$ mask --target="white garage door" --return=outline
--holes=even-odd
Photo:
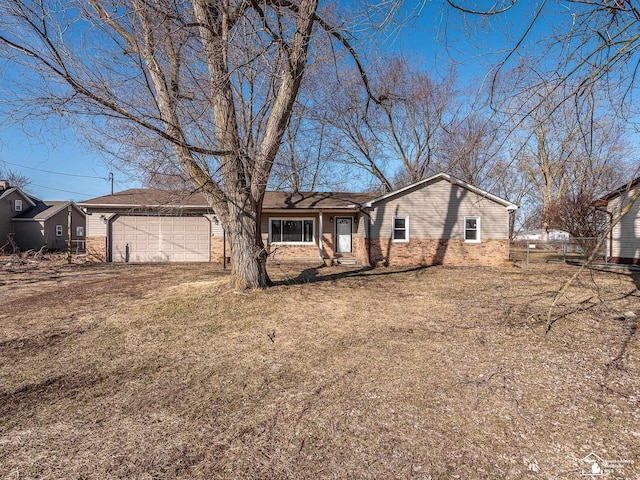
[[[210,260],[210,223],[207,218],[200,216],[187,217],[157,216],[118,216],[112,221],[111,232],[112,262],[127,262],[127,250],[129,262],[141,263],[148,262],[205,262]]]

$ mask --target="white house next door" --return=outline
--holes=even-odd
[[[352,225],[353,219],[350,217],[336,217],[336,234],[337,238],[336,253],[352,253]]]

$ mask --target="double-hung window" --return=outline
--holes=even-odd
[[[14,202],[14,211],[17,212],[21,212],[23,209],[23,201],[19,199],[16,199]]]
[[[61,236],[63,235],[63,226],[61,225],[56,225],[55,230],[56,228],[56,236],[60,237]]]
[[[396,242],[409,242],[409,217],[394,217],[393,219],[392,240]]]
[[[480,230],[480,217],[476,216],[469,216],[464,218],[464,223],[465,227],[464,234],[464,238],[465,242],[473,242],[478,243],[481,241]]]
[[[314,219],[270,219],[270,243],[293,243],[312,244],[314,241]]]

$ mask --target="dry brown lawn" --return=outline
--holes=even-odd
[[[279,284],[264,291],[235,294],[228,290],[226,273],[211,265],[61,265],[46,263],[0,266],[0,476],[11,479],[171,479],[313,479],[317,478],[436,479],[579,479],[590,466],[580,460],[592,451],[605,459],[631,460],[608,478],[640,478],[640,351],[637,317],[622,319],[623,311],[640,312],[640,276],[598,272],[585,272],[554,313],[553,329],[545,335],[547,308],[555,292],[575,267],[543,265],[498,268],[431,268],[410,270],[272,267],[271,275]]]

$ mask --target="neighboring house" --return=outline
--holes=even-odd
[[[67,243],[69,228],[71,228],[71,242],[73,250],[84,250],[85,234],[85,214],[71,201],[47,201],[35,200],[36,205],[23,213],[13,218],[16,241],[21,251],[32,250],[37,250],[45,247],[49,250],[65,250],[69,247]],[[69,217],[71,221],[69,226]]]
[[[543,229],[536,229],[532,230],[520,232],[512,239],[515,240],[534,240],[538,241],[542,240],[543,236]],[[570,233],[563,230],[553,229],[548,230],[548,241],[568,241],[570,238]]]
[[[11,187],[9,183],[5,180],[0,180],[0,248],[9,242],[9,235],[15,237],[14,224],[12,220],[14,217],[35,206],[35,203],[33,199],[16,187]],[[4,251],[11,251],[11,246],[8,244]]]
[[[267,192],[264,197],[261,225],[263,240],[272,260],[397,265],[497,265],[509,258],[509,215],[518,208],[509,202],[445,174],[439,174],[388,194],[326,192],[304,193]],[[184,261],[220,261],[231,252],[223,231],[214,213],[200,194],[181,195],[175,192],[145,189],[134,189],[85,201],[79,204],[87,213],[87,254],[97,261],[130,262]]]
[[[0,181],[0,247],[8,242],[7,237],[11,233],[15,243],[21,251],[32,250],[38,250],[44,247],[50,250],[65,250],[67,247],[69,212],[71,208],[71,215],[72,245],[74,249],[83,248],[85,237],[85,214],[72,202],[52,202],[40,200],[23,192],[18,187],[12,187],[5,181]],[[11,251],[11,246],[7,246],[4,251]]]
[[[638,200],[613,228],[607,239],[608,251],[608,259],[609,263],[640,265],[640,200]],[[623,186],[593,202],[593,205],[609,214],[610,219],[615,219],[628,204],[632,196],[640,187],[640,176],[628,184]]]

